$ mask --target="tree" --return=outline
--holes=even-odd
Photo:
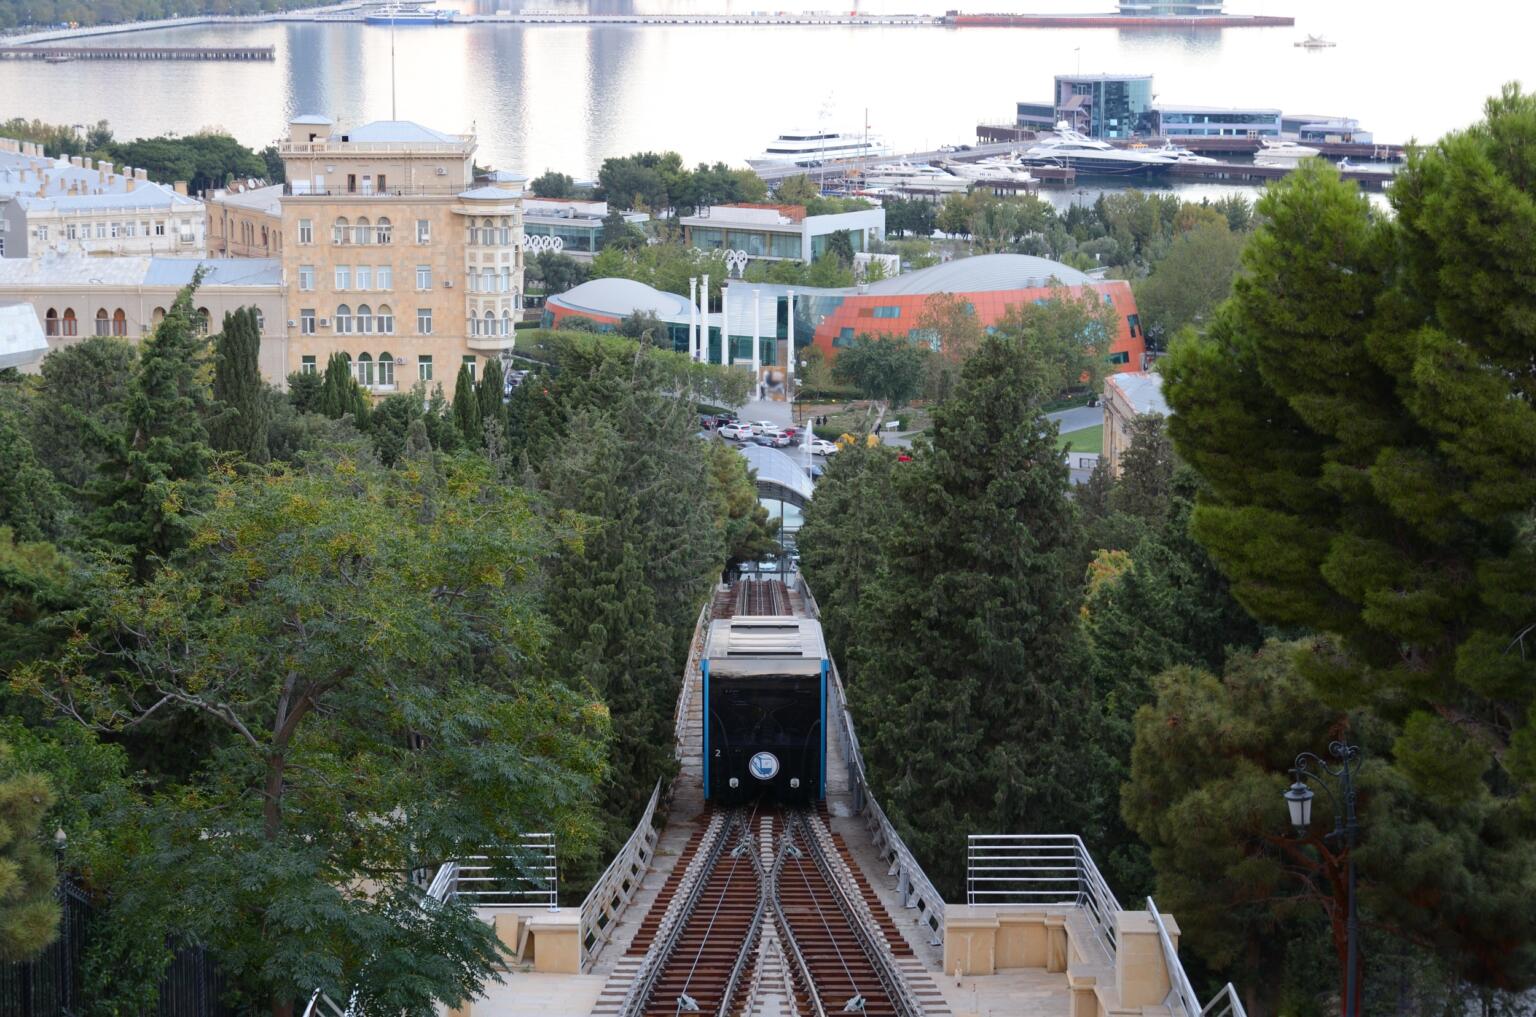
[[[710,441],[704,445],[709,473],[709,489],[714,505],[715,521],[722,534],[725,555],[724,570],[728,573],[740,563],[760,560],[779,549],[767,511],[758,498],[754,475],[741,455],[724,442]]]
[[[1249,243],[1233,297],[1202,336],[1177,341],[1164,369],[1175,445],[1208,487],[1191,527],[1229,577],[1236,597],[1260,620],[1327,633],[1302,659],[1306,674],[1329,702],[1372,707],[1402,726],[1390,752],[1391,777],[1421,795],[1452,796],[1466,807],[1440,814],[1443,855],[1426,880],[1468,889],[1497,883],[1515,894],[1536,891],[1514,845],[1532,841],[1530,801],[1536,782],[1536,673],[1521,644],[1536,609],[1536,549],[1529,515],[1536,495],[1536,414],[1530,338],[1517,312],[1533,300],[1528,281],[1502,268],[1533,255],[1531,185],[1520,154],[1536,141],[1536,101],[1512,87],[1488,103],[1486,121],[1414,155],[1392,195],[1396,218],[1384,219],[1328,165],[1306,165],[1258,202],[1264,224]],[[1533,916],[1508,911],[1508,897],[1442,889],[1432,909],[1439,952],[1477,984],[1519,987],[1536,981]],[[1397,922],[1411,924],[1410,903],[1428,899],[1421,888],[1391,902]],[[1450,769],[1435,762],[1450,747],[1461,761]]]
[[[1163,257],[1154,264],[1151,275],[1136,284],[1135,293],[1141,322],[1150,348],[1165,349],[1168,340],[1186,326],[1201,327],[1220,303],[1229,295],[1245,239],[1227,228],[1225,217],[1213,223],[1204,222],[1176,237]]]
[[[339,419],[350,414],[355,424],[360,427],[366,426],[368,418],[368,406],[367,397],[358,383],[352,369],[350,357],[343,352],[335,352],[329,357],[316,407],[318,412],[332,419]]]
[[[911,233],[919,237],[928,237],[935,228],[936,215],[933,203],[920,199],[891,198],[885,201],[887,233],[902,236]]]
[[[536,282],[544,294],[557,294],[565,292],[586,281],[590,275],[589,266],[567,255],[546,250],[535,255],[528,263],[530,282]]]
[[[0,962],[24,961],[41,950],[56,937],[60,914],[54,891],[56,877],[49,847],[44,846],[40,824],[55,800],[47,780],[40,774],[15,770],[10,747],[0,740]]]
[[[0,528],[9,529],[19,540],[32,541],[57,538],[62,534],[67,507],[55,480],[39,461],[26,432],[26,427],[19,412],[0,401]]]
[[[784,177],[774,189],[774,198],[781,203],[795,205],[805,205],[820,196],[820,189],[807,173]]]
[[[504,439],[507,427],[507,412],[504,400],[505,376],[499,359],[487,359],[476,393],[482,429],[489,428]]]
[[[109,443],[98,477],[90,486],[90,496],[96,507],[87,524],[89,535],[127,550],[138,578],[147,578],[155,560],[164,558],[182,545],[192,532],[191,516],[203,505],[209,493],[208,472],[213,456],[204,422],[210,414],[212,401],[207,379],[207,342],[197,325],[191,299],[197,281],[179,293],[168,314],[143,344],[124,408],[122,429],[104,436]]]
[[[258,362],[261,338],[255,310],[249,307],[226,313],[222,330],[215,343],[214,399],[223,409],[210,423],[210,442],[215,450],[236,453],[250,462],[259,463],[268,460],[267,429],[270,411]]]
[[[653,310],[637,310],[621,319],[616,331],[621,335],[649,345],[659,345],[670,348],[669,332],[666,325]]]
[[[833,366],[834,378],[842,383],[854,385],[868,398],[884,401],[899,408],[921,391],[929,350],[902,338],[860,335],[847,347],[839,351]]]
[[[77,497],[97,474],[111,441],[107,437],[127,427],[125,414],[130,383],[136,372],[137,349],[126,340],[113,337],[91,337],[48,353],[40,365],[41,382],[36,396],[25,411],[30,424],[29,437],[40,460],[69,492]]]
[[[645,239],[643,231],[629,222],[619,209],[611,209],[603,220],[601,244],[603,248],[612,248],[622,250],[628,250],[644,245]]]
[[[825,254],[836,259],[844,267],[852,266],[854,255],[851,236],[848,230],[836,230],[828,236],[825,250]]]
[[[100,622],[58,658],[21,668],[16,682],[83,727],[121,733],[163,713],[196,714],[224,733],[220,748],[186,784],[148,798],[139,821],[147,833],[116,879],[119,906],[136,910],[151,930],[173,915],[179,931],[207,945],[242,990],[281,1016],[317,988],[370,1011],[427,1015],[479,992],[500,956],[494,933],[462,904],[424,907],[412,870],[468,854],[511,856],[522,832],[555,830],[563,852],[582,856],[592,845],[591,785],[601,778],[605,711],[540,667],[544,621],[534,611],[529,583],[556,542],[523,493],[493,481],[483,463],[470,460],[408,470],[385,470],[352,453],[304,467],[222,476],[210,509],[196,519],[197,540],[142,586],[115,564],[92,566],[90,609]]]
[[[287,377],[287,399],[294,409],[301,413],[312,413],[319,412],[321,396],[325,381],[325,376],[312,372],[292,372]]]
[[[547,170],[530,182],[530,189],[535,197],[547,199],[557,199],[573,197],[575,193],[574,179],[568,175],[552,170]]]
[[[480,448],[483,444],[482,419],[479,397],[469,363],[462,363],[456,380],[455,391],[452,405],[455,422],[466,446],[470,448]]]

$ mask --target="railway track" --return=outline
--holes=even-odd
[[[809,812],[774,813],[759,819],[754,809],[713,814],[707,831],[696,840],[686,873],[676,879],[670,904],[655,922],[648,916],[631,951],[646,956],[619,1010],[620,1017],[673,1017],[685,1013],[743,1017],[757,1012],[758,967],[766,948],[792,988],[791,1013],[800,1017],[861,1013],[877,1017],[922,1017],[925,1008],[907,984],[879,923],[820,816]]]
[[[734,588],[734,616],[768,616],[792,614],[792,607],[788,590],[781,580],[739,581]]]

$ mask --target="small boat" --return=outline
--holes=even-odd
[[[373,25],[412,26],[450,24],[456,19],[458,11],[450,9],[426,9],[416,6],[392,5],[379,8],[376,12],[366,15],[363,20],[366,24]]]
[[[1294,167],[1303,159],[1320,155],[1319,149],[1301,145],[1293,141],[1273,141],[1263,140],[1261,149],[1254,155],[1254,164],[1260,166],[1285,167]]]
[[[877,140],[867,136],[828,130],[794,130],[782,134],[760,155],[746,160],[752,169],[782,169],[794,166],[810,168],[869,158],[880,158],[890,155],[889,150]]]
[[[1318,35],[1309,35],[1305,40],[1295,42],[1293,45],[1298,48],[1316,49],[1329,48],[1334,48],[1337,44]]]
[[[968,190],[972,182],[933,166],[916,164],[904,159],[872,166],[862,173],[862,186],[868,189],[904,194],[911,193],[956,193]]]

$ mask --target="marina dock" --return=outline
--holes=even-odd
[[[275,61],[275,46],[239,47],[179,47],[171,46],[143,47],[104,45],[67,47],[59,46],[0,46],[0,59],[35,60],[50,62],[65,62],[74,60],[147,61]]]

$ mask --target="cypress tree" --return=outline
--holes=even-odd
[[[261,463],[268,459],[267,430],[270,417],[270,407],[265,395],[258,362],[261,338],[254,308],[242,308],[225,314],[223,328],[215,343],[216,354],[213,393],[215,401],[221,405],[221,411],[210,423],[210,440],[215,450],[238,453],[250,462]]]
[[[332,353],[328,360],[316,407],[317,411],[330,418],[337,419],[351,410],[352,405],[350,390],[355,381],[352,375],[348,358],[340,352]]]
[[[487,424],[493,425],[497,433],[504,436],[507,428],[507,407],[503,400],[504,392],[504,374],[499,359],[487,360],[477,391],[482,430]]]
[[[90,496],[96,507],[87,524],[91,536],[129,549],[138,577],[148,578],[154,560],[182,546],[191,529],[190,517],[207,502],[209,490],[208,468],[213,458],[204,421],[211,415],[211,393],[206,380],[207,342],[198,330],[192,296],[196,282],[180,292],[167,315],[143,344],[124,410],[125,428],[109,437],[110,447],[97,481],[91,485]]]
[[[457,377],[453,403],[454,417],[466,445],[471,448],[479,448],[483,443],[482,425],[479,398],[468,364],[462,364]]]

